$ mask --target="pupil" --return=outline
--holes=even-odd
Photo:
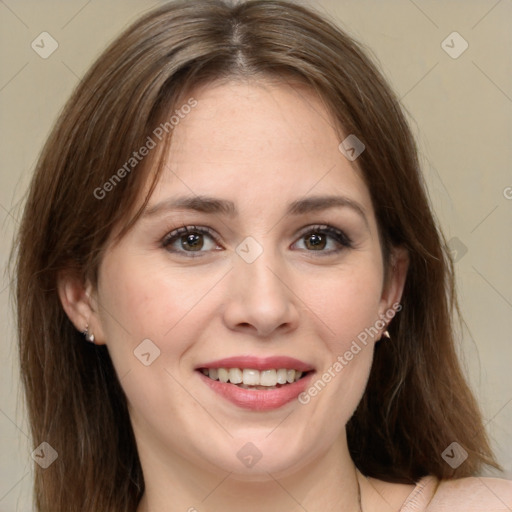
[[[316,249],[325,247],[325,236],[316,234],[312,234],[307,237],[306,241],[306,245],[308,245],[308,241],[309,241],[309,245]]]
[[[188,234],[190,235],[186,235],[186,238],[184,242],[184,246],[188,247],[194,250],[201,249],[203,245],[201,238],[200,240],[201,235],[197,234]]]

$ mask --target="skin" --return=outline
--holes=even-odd
[[[213,392],[194,370],[200,363],[231,356],[258,356],[289,355],[313,365],[317,378],[348,350],[355,338],[400,300],[409,263],[406,252],[397,248],[392,254],[389,279],[386,283],[376,220],[369,192],[355,163],[348,161],[338,149],[341,140],[321,100],[304,87],[262,81],[217,83],[193,92],[199,104],[175,127],[166,169],[150,200],[149,208],[172,197],[205,195],[234,201],[238,216],[167,209],[140,219],[118,244],[108,246],[101,264],[97,288],[69,277],[62,277],[58,288],[64,309],[80,331],[88,324],[98,344],[106,343],[126,394],[147,488],[138,512],[201,510],[206,511],[323,511],[358,510],[358,478],[365,511],[398,510],[413,487],[369,480],[358,474],[347,450],[345,427],[362,396],[369,374],[374,348],[384,328],[325,386],[323,390],[304,405],[295,400],[278,409],[264,412],[241,409]],[[365,217],[347,205],[294,216],[284,213],[291,201],[319,195],[341,195],[359,204]],[[178,227],[209,226],[217,239],[199,235],[203,243],[199,258],[177,238],[171,249],[162,246],[164,236]],[[308,227],[324,223],[343,231],[351,241],[350,247],[340,245],[331,235],[324,235],[320,250],[312,245]],[[247,263],[235,250],[248,235],[254,238],[264,251],[253,263]],[[143,339],[149,339],[160,349],[160,356],[146,367],[133,354]],[[262,453],[259,462],[250,468],[241,463],[236,453],[250,441]]]

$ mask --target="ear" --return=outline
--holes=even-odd
[[[400,303],[408,272],[410,258],[407,249],[401,247],[393,247],[391,252],[386,282],[384,284],[380,304],[379,313],[381,317],[387,313],[391,309],[396,310],[396,306]],[[391,323],[387,319],[385,323]],[[385,332],[386,326],[383,330]]]
[[[70,271],[62,271],[59,275],[57,281],[58,294],[63,308],[67,315],[78,331],[83,332],[87,326],[90,333],[94,334],[94,344],[105,344],[105,338],[101,326],[94,289],[90,282],[86,282],[74,272]]]

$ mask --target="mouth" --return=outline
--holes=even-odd
[[[284,368],[274,369],[269,369],[261,371],[253,368],[200,368],[201,373],[212,380],[231,384],[243,389],[264,391],[267,390],[278,389],[289,384],[296,382],[305,377],[311,372],[308,371],[304,372],[300,370]]]
[[[203,364],[195,369],[203,382],[218,395],[239,407],[259,411],[264,411],[279,408],[297,398],[300,393],[305,390],[315,371],[312,366],[293,358],[285,357],[273,357],[264,359],[251,357],[237,357],[225,359]]]

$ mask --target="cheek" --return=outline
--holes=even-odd
[[[143,258],[123,261],[113,256],[105,266],[103,282],[100,288],[100,298],[104,306],[102,322],[106,327],[106,334],[107,343],[118,343],[119,338],[129,337],[133,342],[138,339],[151,338],[161,342],[169,337],[182,320],[194,313],[194,309],[216,282],[216,276],[205,272],[201,275],[193,275],[189,272],[180,272],[164,266],[160,263],[152,264],[143,261]]]
[[[382,287],[382,276],[379,265],[360,265],[333,271],[330,275],[317,282],[317,286],[309,286],[308,299],[308,304],[324,325],[327,339],[332,352],[343,353],[348,349],[352,340],[368,328],[374,325],[378,317]],[[314,279],[307,279],[309,285],[315,283]]]
[[[108,350],[119,377],[129,374],[131,379],[141,379],[147,388],[152,385],[148,380],[148,375],[153,373],[158,369],[174,369],[184,361],[183,357],[194,345],[201,333],[202,326],[209,316],[208,298],[212,290],[222,277],[223,271],[213,272],[207,269],[199,269],[195,272],[177,270],[160,261],[148,262],[149,258],[140,257],[126,258],[113,254],[104,260],[99,289],[101,320]],[[144,366],[144,361],[149,351],[150,367]]]
[[[100,277],[99,296],[101,300],[101,320],[109,353],[126,395],[133,414],[140,418],[152,418],[166,410],[172,417],[186,402],[182,388],[174,377],[176,370],[176,363],[193,343],[194,336],[187,335],[188,329],[193,328],[195,315],[200,314],[201,299],[212,286],[213,279],[211,275],[201,278],[191,279],[189,274],[172,271],[158,262],[149,263],[142,258],[126,258],[113,254],[105,259]]]
[[[379,319],[379,309],[381,294],[382,275],[379,264],[365,265],[353,265],[331,274],[329,278],[321,281],[321,285],[315,288],[316,292],[309,295],[309,305],[318,315],[322,331],[323,347],[325,354],[322,367],[302,396],[301,403],[312,407],[319,422],[328,413],[332,421],[332,428],[346,423],[357,406],[364,391],[372,363],[374,343],[380,336],[374,326]]]

